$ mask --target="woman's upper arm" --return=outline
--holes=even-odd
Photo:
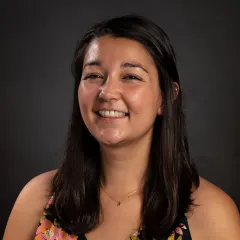
[[[240,237],[240,217],[239,212],[235,204],[231,198],[227,195],[224,193],[219,193],[219,197],[220,198],[216,199],[216,203],[212,205],[213,210],[214,214],[211,214],[214,216],[212,221],[213,222],[209,222],[210,225],[212,223],[212,229],[214,238],[212,239],[221,239],[225,240],[230,239],[239,239]],[[211,225],[210,228],[211,230]]]
[[[56,172],[56,170],[44,173],[34,178],[27,183],[20,193],[14,205],[10,215],[6,226],[4,235],[3,240],[21,239],[28,240],[33,240],[42,214],[45,206],[46,206],[51,194],[51,181],[53,177]]]
[[[193,239],[206,239],[213,240],[217,239],[221,240],[234,239],[240,239],[240,217],[239,212],[235,204],[231,198],[227,194],[217,187],[209,182],[205,180],[201,179],[200,188],[196,191],[195,198],[195,202],[197,205],[194,209],[193,214],[190,218],[190,229],[192,225],[192,231]]]

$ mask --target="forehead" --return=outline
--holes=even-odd
[[[119,63],[125,61],[135,61],[140,63],[146,66],[151,65],[155,65],[152,57],[149,53],[143,46],[143,45],[136,41],[125,38],[116,38],[109,36],[103,36],[96,39],[91,42],[88,47],[86,51],[84,59],[84,63],[90,61],[99,60],[104,63],[108,64]]]

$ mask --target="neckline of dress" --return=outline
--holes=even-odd
[[[136,237],[140,235],[141,230],[140,230],[138,231],[137,231],[130,235],[126,240],[132,239],[132,237]],[[83,239],[84,240],[88,240],[85,234],[82,235]]]

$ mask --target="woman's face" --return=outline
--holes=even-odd
[[[103,36],[91,42],[86,52],[84,59],[81,79],[78,91],[78,97],[81,114],[86,125],[91,134],[95,137],[100,144],[104,144],[116,146],[140,140],[146,137],[151,137],[154,121],[157,115],[161,115],[161,109],[162,99],[156,66],[151,56],[143,46],[136,41],[123,38],[114,38],[110,36]]]

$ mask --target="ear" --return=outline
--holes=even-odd
[[[164,95],[162,92],[159,99],[159,105],[157,113],[158,116],[159,114],[159,116],[163,115],[164,111]]]
[[[161,93],[161,97],[159,101],[159,107],[157,113],[160,116],[164,114],[164,105],[165,107],[164,100],[164,95],[165,94]],[[178,83],[177,82],[173,82],[173,98],[175,99],[173,99],[174,101],[177,97],[178,96],[180,87]]]
[[[179,85],[177,82],[173,82],[173,91],[174,101],[176,99],[179,93],[180,86]]]
[[[161,106],[158,108],[157,115],[161,116],[162,115],[163,115],[164,110],[164,106],[162,103]]]

